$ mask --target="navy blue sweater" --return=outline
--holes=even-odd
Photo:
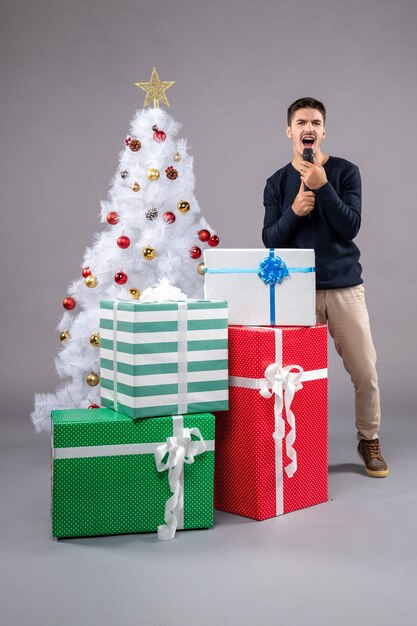
[[[359,230],[361,222],[361,181],[358,167],[346,160],[331,156],[324,165],[328,182],[315,192],[315,207],[307,216],[299,217],[293,211],[291,206],[298,193],[300,185],[300,174],[290,163],[273,174],[267,181],[264,193],[265,216],[262,237],[264,245],[269,248],[314,248],[316,259],[316,289],[329,289],[353,286],[362,283],[361,273],[362,269],[359,261],[360,251],[353,241]]]

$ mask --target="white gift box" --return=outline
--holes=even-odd
[[[313,326],[316,322],[315,258],[313,249],[263,249],[208,249],[204,251],[205,273],[205,298],[210,300],[219,299],[228,300],[229,325],[256,325]]]

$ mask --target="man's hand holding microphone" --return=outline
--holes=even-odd
[[[306,216],[314,209],[315,197],[314,191],[318,189],[327,182],[327,177],[324,168],[320,165],[314,164],[313,152],[311,148],[305,148],[303,151],[303,161],[300,167],[301,182],[299,191],[292,205],[293,212],[299,216]]]

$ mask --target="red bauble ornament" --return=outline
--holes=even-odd
[[[166,139],[166,134],[164,131],[156,129],[153,135],[153,139],[158,142],[164,142]]]
[[[212,235],[208,240],[208,245],[212,247],[214,247],[218,245],[219,243],[219,237],[216,235]]]
[[[127,136],[124,141],[125,145],[128,146],[132,140],[133,139],[129,136]]]
[[[207,242],[210,238],[211,234],[210,233],[207,229],[203,229],[199,231],[198,232],[198,238],[203,242]]]
[[[119,272],[115,274],[114,279],[117,284],[122,285],[126,283],[128,279],[127,275],[123,272]]]
[[[90,405],[89,405],[88,409],[97,409],[101,407],[98,404],[94,403]]]
[[[108,223],[112,225],[116,225],[119,221],[119,214],[116,212],[113,211],[108,213],[106,219]]]
[[[76,305],[76,301],[71,297],[66,297],[63,301],[63,305],[66,310],[72,310],[74,309]]]
[[[174,213],[169,211],[168,211],[163,214],[163,219],[165,223],[170,224],[174,222],[175,222],[176,217]]]
[[[82,269],[82,275],[85,279],[86,278],[92,274],[92,273],[89,267],[86,267]]]
[[[198,246],[194,246],[189,251],[190,258],[197,259],[201,256],[202,251],[201,250]]]
[[[117,240],[117,244],[120,248],[125,249],[129,247],[130,245],[130,240],[127,236],[121,235]]]

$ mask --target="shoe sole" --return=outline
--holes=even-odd
[[[381,478],[385,477],[389,475],[389,469],[376,471],[377,470],[370,470],[366,465],[365,460],[358,450],[357,452],[359,457],[360,457],[364,464],[367,475],[371,476],[372,477]]]

